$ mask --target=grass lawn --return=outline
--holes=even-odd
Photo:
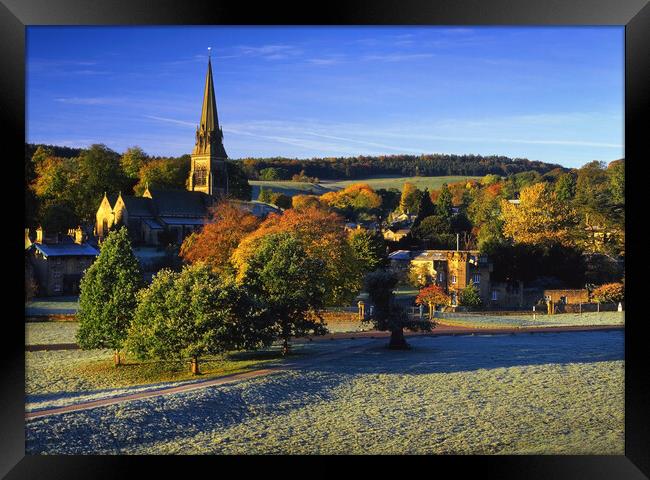
[[[530,315],[488,315],[477,313],[444,313],[436,312],[436,320],[441,324],[474,328],[500,328],[576,326],[625,325],[624,312],[591,312],[579,314],[561,314],[549,315],[543,314],[534,316]]]
[[[623,332],[596,332],[455,337],[411,337],[412,351],[390,351],[384,348],[385,340],[321,342],[333,349],[353,344],[363,347],[349,355],[272,375],[230,384],[31,420],[26,423],[26,450],[28,454],[198,454],[312,453],[355,454],[624,454],[624,356]]]
[[[25,323],[25,345],[57,344],[76,343],[75,337],[78,327],[78,322],[74,321],[67,322],[29,322]]]
[[[443,183],[454,183],[469,179],[479,179],[483,177],[463,176],[438,176],[436,177],[387,177],[371,178],[352,180],[324,180],[318,184],[313,184],[305,182],[279,181],[257,181],[249,180],[250,185],[253,187],[252,198],[257,199],[261,188],[269,189],[275,192],[280,192],[290,196],[301,194],[306,194],[321,195],[329,191],[340,190],[352,184],[361,183],[369,184],[374,189],[382,189],[396,188],[401,190],[405,182],[410,182],[414,184],[420,189],[428,188],[430,191],[440,189]]]
[[[201,375],[195,376],[189,372],[189,362],[161,362],[147,361],[143,362],[127,357],[122,365],[116,368],[113,364],[112,350],[74,350],[26,352],[26,368],[25,385],[28,409],[48,408],[126,393],[145,390],[173,382],[196,381],[242,372],[261,367],[270,362],[279,359],[280,355],[276,348],[267,351],[253,352],[239,352],[221,356],[207,357],[200,361]]]
[[[344,188],[352,184],[359,183],[367,183],[374,189],[384,189],[395,188],[401,191],[405,182],[413,183],[420,190],[427,188],[431,191],[440,189],[443,183],[451,184],[470,179],[479,179],[483,177],[471,176],[446,176],[424,177],[417,176],[413,177],[395,177],[373,178],[354,180],[344,180],[332,182],[324,181],[320,184],[328,188],[337,189]]]

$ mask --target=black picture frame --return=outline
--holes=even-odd
[[[5,177],[4,199],[7,213],[13,213],[11,234],[7,240],[5,278],[17,286],[19,292],[9,298],[16,311],[5,318],[5,336],[9,339],[2,350],[0,408],[0,474],[12,478],[115,478],[134,473],[135,465],[156,471],[168,471],[171,458],[25,456],[24,431],[24,332],[19,294],[22,285],[11,279],[9,266],[14,267],[19,279],[22,274],[20,244],[22,211],[13,207],[16,196],[23,195],[18,178],[22,171],[19,160],[24,154],[25,120],[25,27],[29,25],[171,25],[175,24],[292,25],[398,24],[403,25],[625,25],[625,145],[628,213],[626,254],[631,258],[626,264],[626,310],[630,319],[625,328],[625,456],[559,456],[431,457],[417,466],[429,468],[432,475],[442,475],[442,467],[450,467],[455,477],[473,467],[479,475],[500,478],[648,478],[650,474],[650,376],[645,368],[645,348],[648,343],[643,316],[644,267],[643,216],[635,217],[633,213],[646,206],[641,195],[649,161],[644,125],[649,105],[650,58],[648,44],[650,28],[650,6],[646,0],[451,0],[432,2],[423,0],[322,2],[296,5],[268,2],[252,5],[248,2],[209,2],[198,0],[123,0],[101,1],[79,0],[0,0],[0,113],[6,137],[4,167],[18,169]],[[219,458],[219,472],[225,473],[224,464],[229,463],[241,474],[260,462],[242,462]],[[367,463],[382,467],[393,460],[382,458]],[[189,463],[189,458],[174,458],[175,462]]]

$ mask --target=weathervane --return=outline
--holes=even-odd
[[[208,55],[210,59],[211,57],[211,48],[213,47],[208,47]]]

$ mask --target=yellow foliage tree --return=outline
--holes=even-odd
[[[544,183],[538,183],[522,189],[520,193],[520,203],[517,205],[501,199],[501,214],[503,222],[503,234],[518,243],[530,244],[559,243],[565,246],[573,245],[578,223],[576,214],[569,204],[558,200],[555,193]]]
[[[320,197],[321,202],[331,207],[343,210],[349,207],[355,210],[368,210],[380,207],[382,202],[381,197],[367,184],[360,184],[351,185],[342,190],[334,192],[327,192]]]

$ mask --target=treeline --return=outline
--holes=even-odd
[[[557,168],[567,170],[559,165],[519,158],[513,159],[503,156],[425,154],[427,155],[394,155],[316,158],[308,159],[293,159],[281,157],[265,158],[243,158],[242,164],[248,179],[265,179],[265,173],[271,169],[282,174],[281,180],[290,180],[295,174],[322,179],[359,179],[380,176],[448,176],[452,175],[475,176],[482,176],[490,174],[506,176],[527,171],[533,171],[543,174]]]

